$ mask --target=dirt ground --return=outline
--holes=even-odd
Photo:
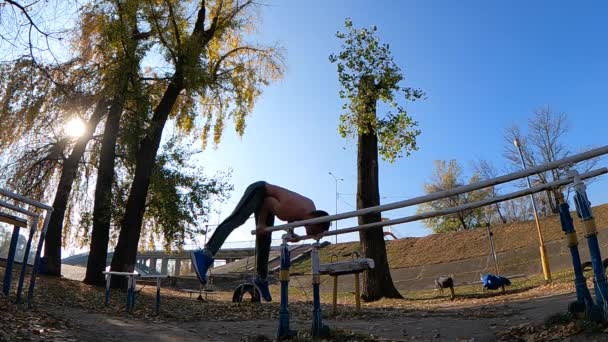
[[[471,310],[466,305],[433,311],[417,310],[392,315],[388,318],[336,320],[327,318],[324,322],[333,328],[339,328],[392,341],[415,340],[454,340],[494,341],[496,333],[509,327],[524,324],[540,324],[549,316],[557,312],[561,312],[573,298],[573,294],[567,294],[540,298],[530,301],[524,300],[508,304],[500,304],[489,307],[479,316],[477,309]],[[60,319],[70,322],[70,330],[78,341],[142,341],[157,342],[180,341],[240,341],[246,337],[259,334],[271,338],[276,334],[277,320],[258,320],[253,317],[249,320],[233,321],[161,322],[152,322],[133,318],[115,317],[67,307],[62,308],[50,308],[46,311]],[[297,319],[291,322],[293,329],[302,330],[310,328],[310,321]],[[367,309],[367,313],[373,313],[373,309]]]
[[[154,288],[149,286],[140,289],[135,310],[131,315],[124,312],[125,296],[121,291],[112,291],[110,307],[103,307],[103,290],[85,285],[78,281],[41,277],[37,288],[36,309],[28,311],[9,302],[10,298],[0,298],[0,341],[121,341],[169,342],[173,341],[272,341],[276,335],[278,312],[277,300],[271,303],[230,303],[230,293],[215,292],[204,303],[179,292],[163,288],[160,317],[154,314]],[[372,303],[364,303],[361,313],[355,312],[351,293],[340,294],[339,315],[330,316],[329,294],[322,295],[324,320],[331,328],[354,334],[338,341],[403,341],[408,340],[439,341],[552,340],[534,335],[524,336],[534,327],[542,327],[549,317],[565,312],[569,302],[575,298],[572,284],[567,278],[552,285],[513,287],[504,295],[473,290],[458,289],[459,296],[453,302],[433,292],[410,294],[405,299],[383,300]],[[309,331],[312,308],[311,303],[293,287],[290,300],[291,327],[302,332]],[[608,340],[608,334],[596,333],[589,335],[575,335],[570,340]],[[279,299],[278,288],[272,287],[274,299]],[[508,331],[516,331],[518,338],[512,334],[504,336]]]

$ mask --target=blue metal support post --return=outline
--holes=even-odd
[[[566,236],[566,240],[571,254],[573,267],[575,278],[575,287],[577,296],[577,300],[569,305],[568,310],[573,313],[584,312],[588,318],[597,319],[595,312],[597,312],[597,308],[586,285],[586,279],[584,276],[578,248],[578,241],[572,218],[570,214],[570,209],[568,203],[562,203],[559,208],[560,212],[560,220],[562,229]]]
[[[25,249],[24,254],[18,286],[16,297],[16,303],[20,303],[24,285],[25,275],[27,271],[27,266],[32,243],[34,235],[35,235],[35,231],[38,225],[38,217],[34,217],[31,224],[30,234],[29,234]]]
[[[320,301],[320,275],[319,270],[320,266],[319,249],[319,241],[317,240],[313,245],[311,253],[312,269],[313,300],[313,313],[311,333],[313,337],[317,337],[326,336],[329,330],[327,326],[323,325]]]
[[[34,263],[31,274],[30,278],[30,282],[28,292],[27,302],[28,308],[31,308],[33,304],[33,300],[35,285],[36,278],[40,264],[42,248],[45,239],[48,226],[50,220],[50,216],[53,210],[52,211],[52,207],[47,210],[44,221],[42,230],[39,237],[37,249],[35,256]]]
[[[127,312],[131,313],[133,309],[135,304],[135,277],[133,276],[128,276],[128,280],[127,299]]]
[[[161,278],[157,278],[156,285],[157,286],[156,291],[156,302],[155,311],[156,315],[159,315],[160,311],[160,294],[161,282]]]
[[[568,170],[568,176],[575,179],[573,183],[575,191],[574,200],[577,209],[577,213],[582,221],[589,249],[594,275],[594,286],[597,305],[603,310],[604,317],[606,316],[608,307],[608,286],[606,280],[604,267],[602,261],[597,234],[597,229],[595,221],[593,217],[591,207],[586,192],[586,187],[580,178],[576,170]]]
[[[13,228],[6,264],[3,285],[3,289],[2,291],[5,296],[9,295],[12,279],[12,273],[16,251],[19,234],[19,228],[16,224]]]
[[[104,305],[107,307],[109,304],[110,293],[111,275],[110,273],[106,273],[106,277],[105,294],[105,298]]]
[[[277,335],[279,339],[295,335],[294,331],[290,330],[290,319],[288,307],[288,292],[289,280],[290,258],[290,253],[288,247],[287,241],[291,234],[291,233],[283,235],[282,240],[280,262],[280,281],[281,287],[280,300],[279,323],[278,331]]]

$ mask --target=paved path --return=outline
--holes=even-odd
[[[569,301],[574,298],[574,293],[496,305],[482,309],[463,306],[437,311],[415,311],[393,314],[388,318],[377,318],[346,320],[325,320],[331,326],[398,341],[407,340],[424,340],[447,341],[461,340],[492,341],[495,333],[507,327],[528,323],[539,324],[552,314],[564,311]],[[277,322],[268,320],[229,321],[169,322],[155,322],[113,317],[66,307],[62,308],[46,309],[54,316],[68,320],[72,324],[71,330],[79,341],[106,341],[110,342],[139,341],[153,342],[192,341],[239,341],[244,337],[259,334],[272,338],[276,332]],[[292,327],[296,329],[308,329],[311,322],[293,320]],[[371,316],[377,316],[381,311],[369,310]]]

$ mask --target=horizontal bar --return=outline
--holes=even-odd
[[[103,274],[117,275],[124,276],[138,276],[139,274],[140,273],[134,272],[129,272],[111,271],[102,271]]]
[[[344,213],[305,220],[297,221],[282,225],[265,228],[266,232],[285,230],[310,224],[322,223],[375,213],[416,205],[437,200],[443,198],[453,196],[472,191],[509,182],[518,179],[579,162],[600,156],[608,153],[608,146],[601,147],[555,161],[509,174],[471,184],[418,197],[406,200],[382,205],[365,208]],[[252,229],[251,234],[257,233]]]
[[[10,214],[0,212],[0,222],[1,222],[9,224],[16,226],[20,228],[27,228],[27,220]]]
[[[484,200],[465,204],[460,206],[433,211],[392,220],[378,222],[361,225],[353,227],[340,229],[323,233],[316,236],[309,236],[309,235],[294,237],[290,242],[295,242],[310,239],[319,239],[323,237],[348,233],[374,228],[417,221],[434,217],[450,215],[467,210],[470,210],[504,201],[559,187],[574,182],[574,179],[565,179],[537,186],[508,194],[497,196]],[[580,175],[581,180],[599,176],[608,172],[608,168],[601,168],[596,170],[581,174]]]
[[[53,211],[53,207],[43,203],[18,194],[12,192],[5,189],[0,188],[0,195],[6,196],[17,200],[21,202],[29,204],[34,206],[40,208],[50,211]]]
[[[12,204],[3,200],[0,200],[0,206],[29,216],[32,217],[38,217],[39,215],[33,212],[18,206]]]

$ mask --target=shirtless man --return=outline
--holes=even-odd
[[[213,258],[229,235],[233,230],[244,224],[251,214],[255,215],[256,229],[256,254],[257,276],[253,283],[260,289],[262,297],[267,301],[271,301],[271,297],[266,279],[268,271],[268,264],[271,241],[271,234],[263,230],[274,225],[274,217],[287,222],[299,221],[329,215],[325,211],[317,210],[313,201],[299,194],[272,184],[261,181],[252,184],[246,189],[244,194],[234,210],[216,229],[203,250],[191,252],[192,263],[199,279],[202,283],[206,283],[206,273],[213,263]],[[328,222],[305,226],[307,235],[316,235],[328,230],[330,224]]]

